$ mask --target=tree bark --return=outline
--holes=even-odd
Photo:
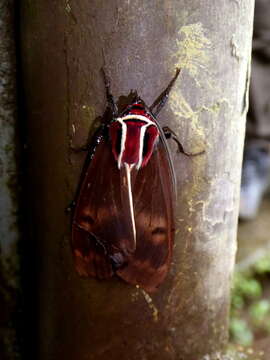
[[[19,318],[15,321],[15,315],[19,313],[18,309],[19,303],[19,285],[18,272],[19,268],[18,253],[18,242],[19,238],[18,219],[18,188],[17,125],[16,72],[15,39],[14,20],[14,0],[0,0],[0,358],[3,360],[19,359],[18,348],[18,339],[16,330]]]
[[[181,0],[159,1],[120,0],[112,2],[106,1],[67,0],[63,1],[25,1],[22,5],[22,49],[27,117],[29,158],[29,184],[34,230],[33,246],[37,245],[39,310],[38,349],[37,359],[41,360],[56,359],[76,360],[89,359],[173,359],[194,360],[219,352],[227,342],[230,281],[234,266],[240,176],[247,102],[253,11],[254,1]],[[177,82],[166,108],[159,117],[161,125],[167,125],[176,131],[187,152],[206,151],[198,157],[186,157],[176,152],[176,145],[171,144],[178,183],[177,235],[171,272],[157,293],[150,295],[117,279],[99,282],[94,279],[80,279],[74,270],[70,246],[70,219],[64,210],[74,197],[85,155],[72,153],[70,145],[80,146],[85,144],[92,126],[103,113],[106,105],[104,86],[100,70],[105,62],[115,98],[126,96],[134,88],[149,106],[171,80],[177,66],[182,68],[181,79]]]

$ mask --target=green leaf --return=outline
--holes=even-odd
[[[270,302],[267,300],[263,299],[261,300],[256,302],[250,306],[250,308],[249,312],[252,318],[257,324],[262,323],[267,315],[270,315]]]
[[[230,329],[231,335],[234,341],[235,342],[241,345],[246,346],[251,345],[251,344],[253,340],[253,336],[252,332],[248,326],[247,322],[245,320],[237,318],[232,318],[230,324]]]

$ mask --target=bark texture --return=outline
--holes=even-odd
[[[232,274],[236,247],[236,232],[240,176],[248,89],[253,10],[253,0],[226,1],[208,0],[131,1],[127,0],[107,1],[66,0],[62,1],[25,1],[22,5],[22,49],[28,132],[30,195],[34,228],[33,246],[37,246],[38,293],[39,297],[38,359],[92,360],[127,359],[196,360],[219,352],[227,340],[230,279]],[[86,142],[91,128],[105,108],[105,91],[100,69],[104,62],[103,52],[115,99],[128,95],[131,89],[136,89],[147,104],[151,104],[171,79],[177,65],[182,68],[181,78],[178,82],[165,109],[159,117],[161,124],[169,126],[177,132],[185,149],[190,152],[206,151],[202,156],[189,158],[177,153],[175,145],[171,144],[178,180],[177,236],[172,269],[169,276],[158,292],[152,296],[117,279],[101,282],[91,279],[80,279],[74,271],[70,247],[70,218],[65,213],[65,208],[74,197],[85,155],[72,153],[70,145],[79,146]]]
[[[18,190],[16,148],[16,110],[17,106],[16,101],[16,73],[14,23],[14,1],[10,0],[0,0],[0,358],[4,360],[9,360],[18,359],[16,333],[14,320],[18,305],[18,294],[19,290],[18,273],[19,266],[17,250],[19,237],[18,224],[18,205],[17,200]]]

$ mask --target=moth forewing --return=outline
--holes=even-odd
[[[105,76],[105,82],[108,102],[113,110],[113,118],[103,126],[98,138],[94,138],[94,145],[89,155],[90,161],[85,171],[78,194],[72,225],[72,246],[77,272],[83,276],[92,276],[100,279],[111,277],[114,273],[130,284],[138,285],[148,291],[155,291],[164,280],[170,267],[174,237],[174,218],[175,180],[172,162],[166,140],[161,127],[150,110],[138,96],[124,110],[121,114],[114,114],[117,108],[110,92],[108,80]],[[176,75],[165,91],[159,102],[154,102],[157,109],[156,114],[160,111],[168,96],[170,90],[179,73],[179,69]]]

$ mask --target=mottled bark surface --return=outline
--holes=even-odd
[[[100,1],[25,1],[22,7],[22,36],[24,77],[29,143],[29,191],[31,196],[34,231],[33,245],[37,245],[39,310],[38,315],[38,360],[59,359],[132,359],[193,360],[220,350],[226,342],[230,280],[233,271],[241,163],[247,100],[253,9],[253,0],[237,1],[175,1]],[[70,248],[70,218],[65,213],[65,208],[74,197],[85,155],[72,153],[69,145],[80,146],[86,142],[92,125],[105,110],[105,92],[100,70],[103,63],[103,51],[115,98],[126,96],[135,88],[147,104],[151,104],[168,83],[178,65],[182,68],[181,78],[178,82],[165,109],[159,117],[161,125],[168,125],[177,132],[186,150],[192,152],[205,150],[205,155],[189,158],[177,153],[175,145],[171,144],[178,180],[177,236],[172,269],[167,279],[158,292],[152,296],[117,279],[101,282],[91,279],[80,279],[74,270]]]
[[[0,0],[0,356],[1,360],[9,360],[17,358],[17,344],[15,326],[15,314],[18,304],[18,257],[17,250],[19,234],[18,233],[17,212],[18,208],[17,201],[18,186],[17,179],[16,148],[15,134],[16,122],[16,77],[15,54],[14,21],[14,2]]]

